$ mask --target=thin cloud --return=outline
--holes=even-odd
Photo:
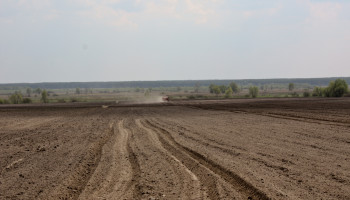
[[[94,5],[91,9],[83,11],[78,11],[78,15],[85,19],[89,20],[93,19],[97,22],[107,24],[107,25],[134,29],[138,27],[136,23],[131,20],[133,14],[125,11],[123,10],[116,10],[107,6],[101,5]]]
[[[337,19],[339,15],[342,10],[342,6],[340,3],[332,2],[309,2],[310,12],[311,17],[316,19],[325,20],[333,20]]]

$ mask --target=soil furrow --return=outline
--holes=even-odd
[[[160,134],[161,141],[163,141],[166,145],[164,146],[169,146],[168,140],[170,141],[179,149],[185,152],[202,165],[209,169],[216,174],[228,182],[239,192],[240,192],[245,199],[259,199],[264,200],[271,199],[267,195],[246,181],[236,174],[231,171],[226,169],[222,166],[218,164],[206,157],[197,152],[182,145],[175,141],[175,140],[168,131],[151,123],[150,120],[146,120],[147,124],[155,129],[160,131],[163,134]],[[209,191],[209,194],[214,195],[213,191]],[[167,141],[164,139],[166,137]]]
[[[276,118],[281,119],[285,119],[289,120],[300,121],[310,123],[326,125],[342,126],[347,127],[349,128],[350,126],[348,123],[342,122],[326,119],[315,118],[303,116],[299,116],[291,115],[284,113],[263,113],[255,111],[241,110],[229,110],[226,108],[217,107],[215,108],[210,108],[199,106],[186,106],[193,109],[199,109],[217,111],[224,111],[238,113],[246,113]]]
[[[82,193],[97,167],[101,159],[102,153],[102,148],[104,145],[114,133],[113,123],[109,125],[111,126],[107,129],[107,133],[103,135],[99,141],[90,146],[89,151],[78,163],[82,163],[75,169],[75,173],[68,177],[62,187],[55,192],[53,196],[57,196],[60,199],[77,199],[81,193]],[[41,197],[44,199],[46,197]]]
[[[140,119],[137,119],[135,122],[137,126],[146,131],[150,136],[151,140],[152,140],[154,145],[158,147],[160,151],[164,152],[166,156],[170,157],[171,159],[175,161],[175,162],[184,172],[180,172],[180,177],[185,172],[185,174],[187,173],[191,179],[192,183],[190,187],[186,185],[188,184],[183,182],[184,186],[183,188],[185,190],[181,192],[186,193],[186,196],[182,196],[182,198],[195,199],[203,199],[204,195],[202,191],[201,184],[198,177],[188,168],[175,156],[169,151],[165,149],[158,136],[154,131],[148,128],[143,125]],[[192,190],[190,191],[187,190]]]

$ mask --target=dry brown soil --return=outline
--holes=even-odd
[[[126,104],[103,107],[99,104],[78,104],[22,106],[0,106],[0,199],[350,199],[350,98],[339,99],[248,99],[219,101],[183,101],[158,104],[139,105]]]

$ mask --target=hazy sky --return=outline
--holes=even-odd
[[[194,0],[0,0],[0,83],[17,82],[95,81],[158,80],[270,78],[350,76],[350,0]]]

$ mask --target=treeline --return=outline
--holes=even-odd
[[[220,94],[225,94],[224,97],[227,98],[231,98],[234,93],[237,94],[241,91],[241,90],[237,83],[233,82],[232,82],[228,85],[220,85],[210,84],[209,88],[209,92],[217,95],[218,96]],[[259,92],[259,88],[255,86],[251,86],[247,89],[249,89],[249,93],[248,96],[255,98],[258,96]]]
[[[198,85],[207,87],[211,84],[218,85],[229,85],[232,81],[239,85],[243,86],[256,85],[254,86],[271,85],[287,85],[292,82],[299,85],[310,85],[311,87],[318,86],[327,86],[329,82],[338,79],[336,78],[300,78],[298,79],[253,79],[231,80],[186,80],[164,81],[136,81],[114,82],[62,82],[40,83],[22,83],[4,84],[0,84],[0,89],[7,90],[17,90],[25,88],[63,89],[82,88],[146,88],[169,87],[193,87],[194,85]],[[343,77],[344,81],[350,82],[350,77]]]
[[[330,81],[327,87],[314,87],[312,94],[307,90],[306,89],[303,93],[303,97],[310,97],[311,95],[315,97],[343,97],[344,95],[349,93],[348,86],[347,82],[343,79],[337,79],[333,81]],[[238,86],[235,82],[232,82],[228,85],[220,85],[210,84],[209,89],[210,93],[216,94],[217,96],[221,94],[225,94],[225,98],[231,98],[233,93],[238,93],[240,92],[240,88]],[[259,94],[259,88],[256,86],[250,86],[248,92],[249,90],[247,97],[249,97],[256,98]],[[289,83],[288,86],[289,91],[292,92],[291,95],[293,97],[300,97],[298,96],[300,95],[293,91],[295,87],[294,83]]]
[[[18,91],[14,92],[8,99],[0,99],[0,104],[25,104],[32,103],[32,99],[30,98],[32,91],[29,87],[27,90],[27,93],[28,97],[23,97],[22,93]],[[42,90],[39,88],[36,90],[35,91],[36,93],[41,94],[41,99],[39,100],[43,103],[49,103],[48,97],[48,93],[46,90]]]

